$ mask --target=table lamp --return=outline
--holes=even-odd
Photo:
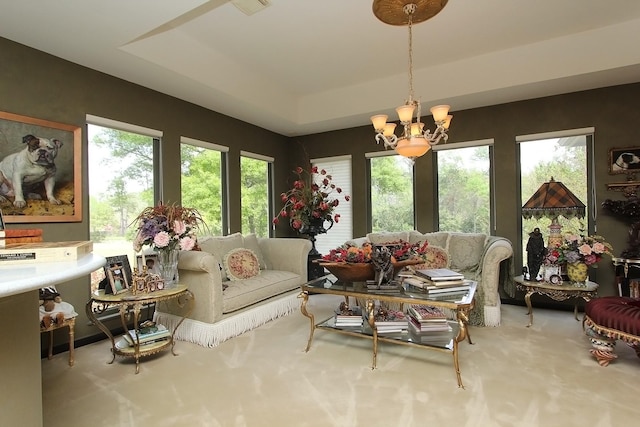
[[[561,233],[561,226],[558,221],[558,217],[561,215],[568,219],[573,217],[584,218],[585,214],[585,206],[561,181],[556,181],[551,177],[550,181],[543,183],[540,187],[529,199],[522,207],[522,215],[525,219],[534,218],[539,219],[543,217],[551,218],[552,221],[549,227],[550,232],[548,243],[548,247],[558,247],[564,242]]]

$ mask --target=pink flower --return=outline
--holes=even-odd
[[[605,252],[606,250],[606,248],[604,244],[600,242],[595,242],[592,249],[594,253],[599,254],[601,254]]]
[[[196,241],[192,238],[188,236],[183,238],[179,240],[180,249],[184,251],[189,251],[193,249],[195,245]]]
[[[175,234],[180,235],[184,234],[187,230],[185,223],[181,220],[175,220],[174,223],[174,232]]]
[[[590,255],[585,256],[584,261],[586,265],[591,265],[599,261],[598,257],[594,254],[590,254]]]
[[[590,245],[586,243],[583,243],[582,245],[578,247],[578,249],[581,255],[585,255],[583,256],[589,255],[592,253],[592,249]]]
[[[162,231],[157,234],[156,235],[153,240],[155,245],[159,248],[167,247],[170,242],[171,238],[169,234],[165,231]]]

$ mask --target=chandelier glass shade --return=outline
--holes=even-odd
[[[413,67],[412,26],[413,22],[421,22],[434,16],[446,5],[447,0],[433,1],[415,0],[414,4],[402,0],[374,0],[373,7],[374,14],[383,22],[393,25],[407,25],[409,37],[409,97],[405,104],[395,108],[403,131],[399,137],[395,133],[396,124],[387,122],[388,115],[381,114],[372,116],[371,120],[376,132],[375,140],[378,144],[383,143],[385,149],[392,148],[400,155],[413,160],[427,153],[431,147],[442,141],[446,142],[448,138],[447,132],[453,116],[449,114],[450,105],[437,105],[430,109],[436,128],[432,133],[429,129],[424,130],[424,125],[421,121],[421,106],[420,101],[414,98],[413,85]],[[401,7],[402,13],[398,14]]]

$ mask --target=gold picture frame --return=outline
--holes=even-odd
[[[45,188],[45,181],[37,182],[22,191],[25,207],[15,203],[15,188],[11,191],[6,183],[0,182],[0,208],[3,212],[5,223],[78,222],[82,221],[82,185],[81,172],[82,152],[81,127],[65,124],[0,111],[0,173],[4,169],[9,169],[11,173],[15,167],[17,156],[26,156],[28,148],[27,143],[37,138],[46,139],[53,143],[48,146],[49,154],[55,150],[53,157],[48,159],[47,169],[52,170],[51,164],[55,164],[54,180],[47,181],[53,186],[52,193],[55,201],[48,200]],[[25,161],[35,163],[33,157],[25,157]],[[10,156],[13,161],[4,161]]]
[[[126,292],[129,288],[129,282],[127,276],[123,267],[121,264],[116,264],[108,268],[107,275],[112,292],[115,295],[119,293]]]

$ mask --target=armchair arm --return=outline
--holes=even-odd
[[[215,256],[209,253],[201,251],[181,251],[179,257],[178,268],[180,282],[188,286],[188,288],[193,294],[195,298],[195,303],[193,311],[189,318],[207,323],[214,323],[222,318],[222,312],[223,302],[221,273],[219,267],[220,264]],[[183,308],[176,305],[172,305],[167,308],[168,313],[179,315],[183,315]]]
[[[298,274],[306,280],[307,276],[307,267],[308,255],[312,246],[309,240],[297,238],[262,238],[258,240],[261,251],[271,269],[275,270],[288,271]]]
[[[483,258],[482,265],[481,279],[484,292],[485,305],[490,306],[498,306],[500,298],[499,292],[501,264],[502,261],[509,258],[513,255],[513,249],[509,240],[502,238],[490,237],[487,243],[487,247]]]

